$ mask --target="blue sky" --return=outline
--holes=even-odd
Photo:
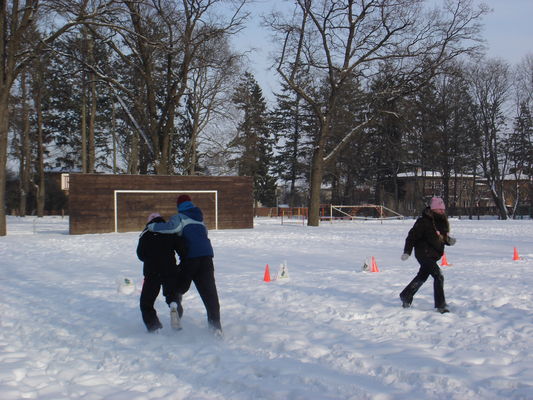
[[[487,55],[492,58],[496,57],[501,58],[512,64],[517,64],[527,54],[533,54],[533,0],[483,0],[494,11],[486,16],[483,21],[484,27],[482,35],[487,42]],[[253,13],[249,26],[240,34],[235,43],[239,50],[245,49],[250,51],[250,71],[255,74],[256,79],[264,91],[265,97],[270,98],[271,92],[278,89],[277,78],[274,72],[267,70],[270,66],[269,53],[273,47],[269,31],[260,26],[260,15],[267,13],[274,9],[285,7],[292,9],[292,2],[284,0],[257,0],[248,9]]]
[[[490,57],[500,57],[512,64],[518,63],[528,53],[533,53],[533,0],[485,0],[485,3],[491,7],[494,11],[485,17],[484,22],[485,27],[484,32],[484,36],[488,42],[488,50],[487,52]]]

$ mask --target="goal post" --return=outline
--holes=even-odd
[[[218,190],[114,190],[114,204],[113,208],[114,218],[114,232],[118,232],[118,223],[119,195],[124,194],[170,194],[174,193],[187,194],[213,194],[214,198],[214,211],[215,219],[214,223],[215,227],[215,230],[218,230]]]

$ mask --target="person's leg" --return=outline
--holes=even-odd
[[[417,260],[420,264],[419,270],[417,274],[413,279],[403,290],[400,294],[400,298],[403,304],[402,304],[404,308],[410,306],[416,293],[429,277],[429,272],[427,268],[427,263],[423,260]]]
[[[430,270],[430,273],[434,280],[434,302],[435,308],[439,309],[439,311],[443,312],[447,312],[447,307],[445,299],[444,289],[443,286],[444,282],[444,278],[438,265],[435,261],[428,269]]]
[[[167,304],[169,304],[172,302],[177,302],[178,298],[177,281],[177,277],[178,273],[177,272],[176,267],[169,269],[162,277],[162,283],[163,295]]]
[[[181,295],[178,291],[178,272],[176,264],[172,265],[169,265],[162,277],[163,294],[166,302],[170,309],[170,315],[171,327],[175,330],[181,330],[181,324],[180,320],[183,314],[183,308],[181,304]]]
[[[143,321],[149,331],[154,331],[161,328],[162,326],[157,316],[156,310],[154,308],[154,304],[160,290],[161,283],[159,277],[152,275],[147,275],[144,280],[140,298],[140,307]]]
[[[214,275],[214,268],[212,260],[212,257],[200,257],[202,258],[193,259],[194,263],[198,263],[195,276],[193,276],[193,280],[206,309],[209,326],[215,329],[221,329],[219,300]]]
[[[183,310],[182,301],[183,296],[190,288],[192,281],[193,266],[189,264],[182,262],[177,268],[177,272],[171,279],[171,285],[176,295],[176,301],[178,305],[178,309],[179,317],[181,318],[183,314]],[[166,302],[169,304],[171,302]]]

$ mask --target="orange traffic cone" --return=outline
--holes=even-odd
[[[379,270],[374,256],[372,256],[371,267],[371,272],[379,272]]]
[[[444,252],[441,260],[441,264],[439,265],[444,266],[449,266],[448,261],[447,263],[447,258],[445,253]]]
[[[517,248],[515,247],[514,246],[514,251],[513,260],[520,260],[520,258],[518,254]]]
[[[266,265],[264,275],[264,281],[266,282],[270,282],[271,280],[269,269],[269,265],[267,263]]]

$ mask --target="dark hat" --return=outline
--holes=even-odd
[[[191,199],[187,194],[181,194],[177,199],[177,206],[178,206],[182,203],[189,201],[190,203]]]

